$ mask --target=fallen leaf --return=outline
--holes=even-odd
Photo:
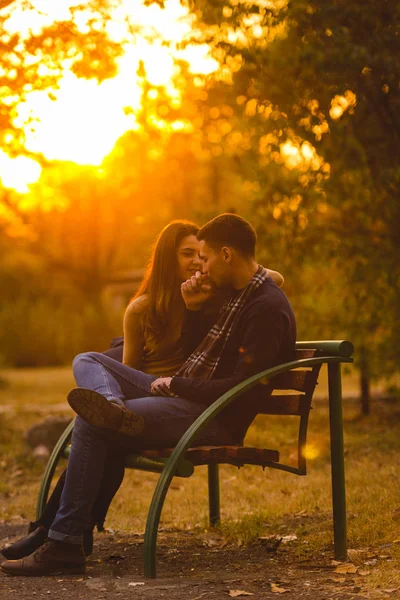
[[[357,573],[358,569],[358,567],[352,564],[342,564],[338,566],[337,566],[334,572],[336,573],[345,574],[352,574]]]
[[[351,561],[355,564],[359,566],[360,566],[364,563],[365,551],[352,549],[348,549],[348,555]]]
[[[271,583],[271,592],[276,593],[283,593],[291,591],[282,587],[280,587],[276,584],[275,583]]]
[[[281,537],[273,536],[263,536],[258,538],[261,544],[263,545],[267,552],[276,552],[278,548],[281,543],[282,539]]]
[[[134,587],[138,586],[142,586],[145,585],[145,582],[132,582],[128,583],[128,586]]]
[[[252,596],[255,594],[246,591],[240,590],[229,590],[229,596],[233,598],[234,598],[241,596]]]
[[[282,543],[285,544],[289,542],[297,540],[297,535],[295,534],[291,535],[287,535],[282,537]]]
[[[366,576],[370,575],[371,571],[370,571],[366,569],[362,569],[358,571],[358,574],[362,576]]]
[[[227,545],[227,541],[223,538],[219,538],[215,537],[213,538],[209,538],[204,540],[204,545],[208,547],[213,547],[222,548]]]
[[[366,560],[364,564],[368,566],[372,566],[376,565],[377,561],[377,559],[374,559],[370,560]]]
[[[344,577],[338,577],[336,578],[328,578],[327,581],[337,584],[340,583],[344,583],[346,582],[346,578]]]

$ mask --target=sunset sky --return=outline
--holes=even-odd
[[[161,87],[177,108],[181,100],[181,91],[174,83],[178,59],[186,61],[192,74],[207,75],[218,69],[218,64],[210,55],[210,48],[205,44],[188,44],[182,47],[181,43],[188,39],[195,26],[195,17],[177,0],[167,0],[163,10],[156,4],[145,7],[141,0],[116,0],[106,22],[103,17],[87,8],[71,13],[71,8],[82,3],[70,0],[47,1],[33,0],[30,8],[21,1],[15,1],[4,10],[9,16],[5,23],[5,31],[10,34],[18,33],[25,39],[32,32],[38,35],[42,29],[58,21],[73,19],[80,32],[87,33],[90,19],[95,19],[95,27],[105,26],[108,37],[122,46],[122,54],[117,59],[117,75],[99,83],[95,78],[85,79],[76,75],[71,69],[76,58],[67,59],[59,66],[62,72],[58,88],[27,93],[25,101],[19,102],[14,121],[16,127],[23,128],[26,138],[25,148],[30,152],[42,154],[48,160],[72,161],[78,164],[98,166],[112,150],[119,137],[128,131],[138,129],[137,116],[141,109],[143,79],[137,74],[140,63],[144,66],[145,79],[150,85]],[[12,187],[21,192],[27,191],[27,185],[39,179],[41,169],[39,164],[31,158],[10,159],[5,153],[0,153],[0,175],[4,186]],[[39,74],[47,75],[55,66],[44,61],[40,66]],[[185,124],[174,123],[173,130],[184,128]],[[35,60],[34,56],[26,54],[27,62]],[[166,125],[160,121],[160,128]]]

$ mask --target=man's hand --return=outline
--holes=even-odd
[[[151,386],[151,390],[152,394],[160,396],[170,396],[174,397],[176,396],[170,389],[170,384],[173,377],[160,377],[152,382]]]
[[[181,287],[181,291],[183,299],[187,308],[194,311],[200,310],[205,302],[209,300],[214,294],[213,288],[209,281],[208,275],[202,274],[199,270],[191,278],[182,283]]]

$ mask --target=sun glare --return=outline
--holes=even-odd
[[[40,154],[49,160],[71,161],[78,164],[98,166],[113,149],[117,140],[126,132],[138,129],[138,116],[142,108],[143,81],[162,88],[179,105],[181,92],[174,82],[177,59],[187,61],[189,72],[205,76],[217,70],[218,64],[210,55],[208,44],[190,44],[189,38],[195,24],[195,16],[177,0],[166,0],[164,10],[157,4],[145,5],[143,0],[114,0],[110,5],[110,13],[105,24],[108,37],[121,45],[122,55],[116,59],[117,71],[115,77],[99,82],[95,79],[86,79],[73,74],[73,59],[66,60],[60,65],[61,75],[57,88],[27,93],[25,99],[17,104],[14,125],[24,130],[26,150]],[[18,33],[24,39],[32,33],[39,34],[43,28],[63,20],[72,20],[82,34],[88,31],[90,22],[92,27],[104,26],[104,17],[78,2],[71,0],[34,0],[29,3],[17,0],[7,7],[8,15],[4,29],[7,34]],[[27,186],[40,176],[40,168],[32,168],[35,161],[20,163],[23,184],[18,184],[18,191],[27,190]],[[185,129],[180,122],[175,125],[159,119],[159,127],[166,127],[171,131]],[[0,156],[0,177],[9,183],[13,179],[3,174],[3,167],[6,163],[5,155]],[[43,72],[55,67],[44,62],[41,68]]]
[[[1,150],[0,151],[0,177],[3,187],[13,189],[22,194],[29,192],[29,185],[36,182],[39,178],[41,173],[41,167],[38,162],[30,158],[23,156],[19,156],[14,159]]]

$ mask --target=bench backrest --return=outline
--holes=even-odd
[[[310,368],[302,368],[287,372],[276,376],[268,382],[271,393],[260,401],[258,410],[259,414],[273,415],[288,415],[300,417],[298,447],[298,466],[296,467],[281,464],[275,468],[291,471],[301,475],[306,475],[306,460],[304,451],[306,442],[308,420],[313,394],[318,381],[321,366],[320,364]],[[321,351],[314,349],[296,349],[295,361],[296,360],[318,357],[322,355]]]

